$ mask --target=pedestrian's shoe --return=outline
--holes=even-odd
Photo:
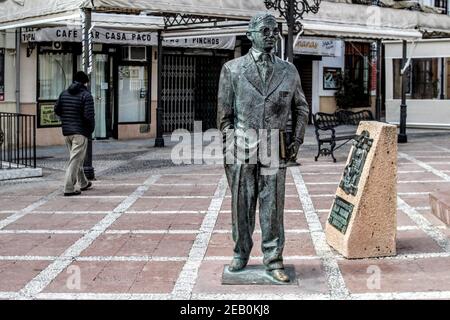
[[[92,182],[88,182],[88,184],[84,187],[80,188],[81,191],[85,191],[91,188],[92,186]]]
[[[79,190],[72,192],[68,193],[64,193],[64,196],[76,196],[81,194],[81,191],[77,191]]]
[[[247,260],[245,260],[237,258],[233,258],[228,268],[230,272],[234,272],[242,270],[247,264]]]
[[[290,279],[284,269],[273,269],[275,270],[268,271],[269,275],[274,279],[281,282],[290,282]]]

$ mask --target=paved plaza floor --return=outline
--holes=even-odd
[[[77,197],[63,197],[62,184],[66,151],[61,147],[39,148],[38,163],[45,170],[42,178],[0,183],[0,299],[348,299],[450,299],[450,229],[432,215],[428,198],[431,191],[450,190],[450,131],[409,131],[409,142],[398,147],[398,215],[397,256],[388,258],[347,260],[328,246],[323,229],[349,150],[349,144],[337,151],[337,164],[323,156],[315,163],[316,145],[312,128],[308,128],[308,135],[299,157],[300,166],[289,168],[287,174],[285,217],[286,244],[284,253],[285,265],[294,265],[298,280],[290,285],[221,285],[223,266],[230,262],[232,253],[230,193],[221,165],[172,165],[170,161],[171,144],[165,149],[154,149],[150,141],[94,142],[94,164],[97,174],[93,189]],[[250,264],[261,264],[260,232],[257,224]]]

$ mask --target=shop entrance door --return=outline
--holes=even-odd
[[[110,66],[109,65],[109,57],[105,54],[94,54],[94,68],[91,77],[92,88],[91,88],[94,101],[96,125],[94,133],[94,138],[99,139],[105,139],[110,137],[112,129],[110,103],[109,99],[110,95],[109,92],[110,88],[109,73]]]

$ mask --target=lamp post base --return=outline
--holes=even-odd
[[[160,137],[159,137],[155,139],[155,144],[154,146],[158,148],[161,148],[165,146],[164,138]]]
[[[85,175],[88,180],[95,180],[95,171],[93,167],[83,167]]]
[[[405,134],[400,133],[398,136],[398,143],[407,143],[407,135]]]

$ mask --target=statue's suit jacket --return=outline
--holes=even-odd
[[[258,146],[258,140],[247,137],[242,133],[250,129],[258,130],[261,129],[275,129],[286,130],[289,115],[292,114],[294,133],[294,140],[302,144],[308,117],[309,109],[301,84],[300,77],[296,68],[293,64],[276,57],[273,66],[273,73],[266,86],[259,75],[257,65],[250,51],[247,55],[230,61],[223,66],[220,77],[218,100],[218,126],[226,139],[227,129],[234,129],[235,141],[235,148],[253,148]],[[281,166],[286,163],[280,161]]]

